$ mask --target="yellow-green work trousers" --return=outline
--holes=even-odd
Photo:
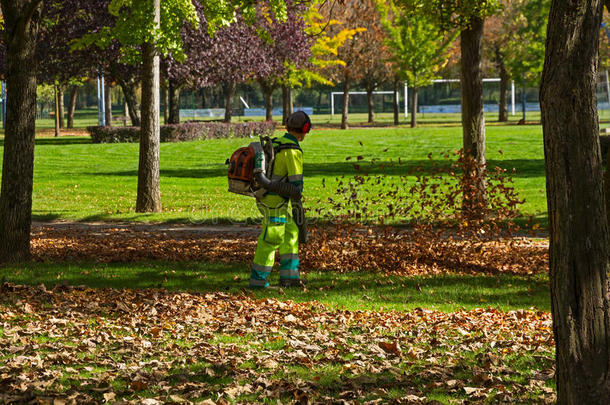
[[[275,251],[279,249],[280,259],[280,268],[279,272],[280,279],[299,279],[298,236],[298,229],[287,209],[288,202],[284,206],[276,209],[269,209],[259,206],[259,209],[263,215],[262,231],[259,237],[253,264],[251,270],[250,287],[255,288],[265,288],[269,286],[268,279],[273,267],[275,260]]]

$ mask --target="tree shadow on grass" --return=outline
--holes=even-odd
[[[305,273],[309,282],[307,291],[296,288],[281,291],[276,288],[264,290],[246,290],[257,298],[271,297],[301,301],[319,301],[335,306],[354,306],[374,309],[380,307],[402,309],[419,306],[432,308],[442,306],[471,308],[488,306],[517,309],[535,307],[546,311],[550,310],[548,282],[543,276],[523,277],[504,275],[454,275],[450,274],[404,277],[371,272],[338,273],[329,271],[310,271]],[[99,288],[164,288],[180,291],[205,292],[221,291],[235,293],[248,289],[249,265],[199,262],[147,262],[131,263],[28,263],[0,269],[0,276],[17,283],[53,286],[58,284],[83,285]],[[278,284],[278,274],[275,270],[270,277],[271,286]]]
[[[200,225],[249,225],[261,223],[261,217],[257,216],[253,217],[248,217],[241,220],[236,220],[235,218],[223,216],[209,217],[198,219],[196,211],[194,215],[186,213],[182,216],[167,218],[158,217],[161,214],[155,213],[150,214],[146,213],[129,215],[130,216],[118,216],[115,214],[99,213],[93,214],[80,218],[74,222],[88,223],[89,222],[122,223],[143,223],[152,222],[156,224],[177,224]],[[54,218],[48,219],[38,219],[41,221],[52,221]],[[62,219],[60,215],[55,219]]]
[[[57,220],[64,218],[61,214],[57,213],[32,213],[32,220],[36,221],[49,222]]]
[[[411,175],[428,175],[435,174],[440,170],[446,173],[451,167],[452,162],[446,161],[437,161],[424,159],[422,160],[402,160],[400,164],[396,162],[390,163],[386,163],[378,162],[374,164],[365,161],[361,162],[356,161],[304,164],[304,171],[307,176],[335,177],[343,175],[353,176],[354,175],[382,175],[384,174],[392,176]],[[545,177],[544,159],[512,159],[510,160],[490,160],[487,162],[489,171],[493,171],[496,166],[507,170],[513,178]],[[512,173],[512,168],[516,168],[516,172]]]
[[[91,139],[86,137],[71,137],[57,137],[59,138],[51,137],[44,137],[35,139],[35,146],[56,146],[75,145],[92,144]],[[5,138],[0,138],[0,147],[4,147]]]
[[[452,162],[423,159],[421,160],[401,160],[401,164],[388,162],[384,163],[380,162],[372,163],[365,161],[360,162],[356,161],[317,163],[305,163],[304,172],[306,176],[332,178],[343,176],[366,175],[387,175],[391,176],[412,175],[427,175],[434,174],[438,170],[449,171]],[[510,159],[508,160],[488,160],[489,171],[493,171],[496,166],[507,170],[513,178],[545,177],[544,159]],[[197,179],[227,177],[227,168],[224,164],[210,164],[205,167],[174,169],[160,169],[161,177],[174,178],[190,178]],[[94,176],[116,176],[137,177],[137,170],[126,170],[123,171],[85,173]],[[512,173],[514,167],[516,172]]]

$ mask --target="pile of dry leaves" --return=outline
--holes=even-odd
[[[397,275],[421,275],[447,273],[464,274],[515,274],[528,275],[546,271],[548,267],[547,243],[523,237],[476,239],[463,237],[459,238],[431,232],[421,232],[417,229],[401,230],[390,228],[332,227],[315,229],[309,243],[301,246],[301,261],[304,269],[317,269],[342,272],[347,271],[372,270]],[[63,226],[42,225],[34,227],[32,235],[32,250],[35,261],[74,261],[133,262],[145,260],[192,261],[202,260],[229,263],[250,263],[256,246],[257,230],[252,228],[237,230],[233,227],[227,227],[226,231],[195,231],[180,227],[170,231],[161,226],[121,226],[103,225],[88,227],[83,225]]]
[[[551,318],[547,313],[524,311],[503,312],[479,309],[467,312],[445,313],[419,309],[409,313],[356,311],[332,311],[320,304],[283,302],[274,299],[256,300],[247,295],[179,293],[162,290],[121,290],[58,286],[52,289],[6,283],[0,286],[0,354],[0,403],[23,402],[61,404],[114,402],[121,403],[156,404],[171,402],[215,404],[259,402],[271,399],[301,403],[429,403],[428,392],[441,393],[455,399],[455,403],[481,403],[491,399],[500,402],[552,402],[556,396],[546,383],[553,375]],[[517,367],[523,361],[536,363],[527,368]]]

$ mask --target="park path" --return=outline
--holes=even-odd
[[[61,221],[43,222],[35,221],[32,225],[32,231],[35,232],[44,229],[59,231],[70,231],[88,232],[99,235],[106,235],[112,232],[124,230],[130,230],[134,232],[159,232],[178,237],[182,237],[186,234],[197,235],[215,235],[243,237],[257,236],[260,231],[260,226],[254,225],[225,225],[221,224],[215,225],[202,224],[142,223],[116,222],[83,222]]]

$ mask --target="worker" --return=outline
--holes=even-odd
[[[275,261],[275,251],[279,250],[280,258],[279,281],[280,287],[303,287],[306,281],[299,276],[299,262],[298,249],[299,241],[306,242],[307,233],[301,198],[303,187],[303,154],[300,145],[311,128],[311,122],[309,117],[305,112],[297,111],[289,116],[286,122],[286,132],[283,137],[274,139],[275,158],[273,164],[271,177],[267,179],[261,178],[263,187],[267,190],[266,194],[257,201],[257,206],[263,215],[262,231],[259,237],[252,267],[250,280],[249,284],[251,288],[269,288],[269,277]]]

